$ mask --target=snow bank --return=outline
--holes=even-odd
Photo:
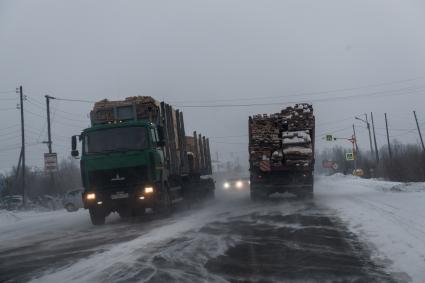
[[[425,183],[404,183],[402,184],[398,184],[388,189],[386,188],[382,189],[385,191],[394,192],[425,192]]]
[[[25,243],[32,242],[36,239],[47,239],[54,238],[60,232],[66,231],[70,229],[75,229],[75,227],[86,228],[91,226],[87,211],[81,210],[73,213],[66,212],[68,211],[62,210],[44,212],[30,211],[23,211],[13,212],[4,210],[0,210],[0,250],[6,246],[9,248],[16,246],[17,247],[24,245]]]
[[[22,219],[23,218],[19,216],[19,214],[5,210],[0,210],[0,226],[2,226],[9,225],[18,221]]]
[[[374,259],[388,265],[387,261],[390,259],[389,268],[396,278],[403,282],[411,280],[415,282],[424,282],[425,274],[425,194],[424,183],[414,183],[404,184],[384,181],[363,179],[352,176],[335,175],[328,177],[318,177],[315,185],[316,195],[315,199],[318,204],[334,209],[344,222],[348,224],[349,228],[368,244],[372,249]]]

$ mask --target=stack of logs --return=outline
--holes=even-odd
[[[135,96],[131,97],[127,97],[125,100],[119,101],[112,101],[105,99],[95,103],[93,110],[91,112],[91,119],[93,124],[104,124],[109,122],[113,122],[117,120],[131,120],[135,119],[140,120],[147,119],[145,120],[156,121],[159,117],[159,102],[149,96]],[[119,113],[115,113],[114,107],[115,108],[123,109],[127,107],[130,108],[126,111],[123,110]],[[133,117],[134,113],[133,106],[136,112],[136,117]]]
[[[250,143],[249,148],[250,154],[250,158],[254,166],[258,166],[261,160],[269,160],[272,167],[282,167],[280,166],[290,167],[294,166],[299,167],[307,167],[312,164],[313,156],[313,142],[312,144],[315,123],[312,105],[308,104],[297,104],[293,107],[288,107],[284,109],[279,113],[268,115],[267,114],[250,116]]]

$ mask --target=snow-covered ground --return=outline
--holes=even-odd
[[[414,282],[425,282],[425,183],[411,183],[405,184],[375,180],[368,180],[350,176],[335,175],[335,176],[317,178],[315,189],[315,202],[335,210],[338,215],[349,227],[355,233],[372,249],[374,258],[377,262],[390,260],[389,267],[395,273],[400,272],[407,273]],[[409,278],[398,278],[404,281]]]
[[[206,272],[203,265],[207,259],[221,255],[239,239],[225,234],[210,235],[199,231],[205,224],[255,212],[280,211],[283,215],[305,210],[309,202],[291,201],[266,205],[262,203],[252,203],[247,192],[234,194],[218,195],[217,200],[204,208],[180,212],[169,218],[133,224],[120,221],[116,215],[108,217],[106,226],[96,227],[91,225],[87,211],[83,210],[70,214],[64,210],[48,212],[8,212],[0,209],[0,251],[34,246],[44,251],[58,251],[69,246],[71,253],[73,247],[84,242],[96,244],[91,247],[78,247],[79,250],[93,250],[86,258],[80,257],[61,267],[53,267],[32,278],[34,282],[94,282],[117,278],[125,279],[141,272],[148,277],[156,272],[152,262],[162,258],[167,259],[178,258],[180,266],[191,265],[199,273],[183,272],[171,268],[165,270],[182,281],[193,282],[195,277],[187,277]],[[337,175],[316,178],[314,206],[324,208],[339,217],[370,249],[374,260],[379,264],[386,267],[400,282],[425,282],[425,183],[413,183],[405,184],[375,180],[368,180],[350,176]],[[213,281],[220,281],[220,278],[207,273],[204,278]],[[201,250],[204,252],[187,254],[188,250]],[[188,240],[176,243],[175,238]],[[121,238],[114,243],[113,238]]]
[[[24,245],[28,242],[34,241],[35,236],[39,239],[47,239],[56,237],[57,233],[69,231],[75,229],[77,226],[81,228],[82,225],[88,228],[92,226],[86,212],[82,210],[73,213],[69,213],[65,209],[61,210],[44,212],[24,211],[12,211],[0,210],[0,249],[4,245],[10,248],[14,246],[18,247]]]

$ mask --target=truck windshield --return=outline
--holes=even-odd
[[[107,129],[86,133],[84,143],[85,141],[84,149],[85,153],[97,153],[119,151],[134,150],[138,150],[145,149],[149,146],[148,137],[148,133],[145,127],[125,127],[119,128]]]

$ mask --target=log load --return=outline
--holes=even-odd
[[[310,168],[314,162],[314,137],[315,121],[312,105],[304,103],[283,109],[280,113],[270,114],[258,114],[249,118],[249,133],[250,141],[249,145],[250,161],[253,166],[258,167],[260,162],[265,160],[270,162],[271,168]]]

